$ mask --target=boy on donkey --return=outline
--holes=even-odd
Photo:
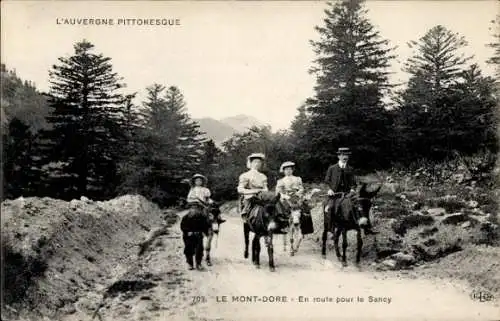
[[[191,179],[191,188],[187,196],[187,203],[190,205],[200,204],[202,205],[211,204],[214,202],[211,198],[211,191],[207,187],[208,179],[203,175],[199,174],[195,174]],[[217,217],[217,222],[220,224],[226,221],[224,218],[223,220],[219,214]]]
[[[326,213],[331,210],[333,215],[338,209],[338,204],[340,204],[340,199],[354,195],[357,183],[352,167],[348,165],[348,162],[351,152],[349,148],[343,147],[338,149],[337,156],[338,154],[338,163],[330,166],[327,171],[325,179],[325,183],[329,186],[328,195],[329,197],[326,203],[325,210]],[[374,230],[373,232],[370,218],[368,217],[368,224],[364,229],[366,234],[378,234]]]

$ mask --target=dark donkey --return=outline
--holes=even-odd
[[[210,249],[211,241],[214,233],[218,233],[218,226],[219,224],[217,219],[220,214],[219,204],[215,203],[211,204],[205,204],[200,201],[199,203],[192,204],[188,212],[181,220],[180,226],[183,234],[184,248],[184,254],[190,269],[194,269],[193,263],[193,255],[195,260],[197,269],[202,269],[202,263],[204,247],[203,242],[204,236],[207,236],[206,257],[207,265],[211,266]]]
[[[357,234],[357,245],[356,264],[360,264],[361,252],[363,244],[361,229],[368,224],[369,213],[372,206],[372,199],[377,195],[381,188],[382,184],[376,189],[370,192],[366,190],[367,184],[363,183],[359,192],[358,198],[355,195],[339,198],[335,203],[333,207],[329,209],[328,213],[324,213],[324,228],[322,238],[322,256],[326,259],[326,249],[327,233],[331,231],[334,235],[334,245],[337,258],[342,262],[343,266],[347,266],[346,260],[347,238],[347,232],[351,230],[355,230]],[[343,252],[341,257],[338,244],[340,236],[342,234],[342,246]]]
[[[276,222],[276,217],[281,209],[277,204],[280,198],[280,194],[276,195],[271,192],[261,192],[252,199],[253,204],[252,209],[248,215],[248,219],[243,223],[245,246],[244,257],[248,259],[249,235],[250,231],[254,233],[254,237],[252,241],[252,262],[256,267],[260,267],[260,253],[261,249],[260,242],[261,237],[264,237],[269,257],[269,267],[271,271],[275,271],[273,251],[273,234],[278,226]]]

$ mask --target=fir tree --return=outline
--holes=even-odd
[[[190,118],[186,111],[184,98],[180,90],[174,86],[170,86],[167,90],[165,97],[167,112],[170,118],[169,137],[175,141],[175,153],[179,161],[179,165],[176,174],[176,178],[179,179],[199,169],[199,167],[203,152],[203,143],[204,139],[199,129],[199,125]]]
[[[310,70],[317,76],[317,84],[315,88],[315,97],[309,100],[311,116],[306,135],[312,151],[309,161],[317,176],[321,176],[328,165],[336,159],[336,149],[341,146],[350,146],[355,152],[353,160],[357,166],[371,167],[383,164],[384,155],[388,155],[387,149],[388,143],[389,120],[382,99],[384,95],[390,88],[387,69],[393,56],[386,40],[382,39],[379,33],[366,17],[367,11],[363,6],[363,1],[351,0],[329,4],[329,9],[325,10],[326,17],[324,27],[315,27],[321,37],[319,41],[311,41],[317,56],[315,66]]]
[[[118,157],[121,151],[119,147],[123,136],[122,126],[125,109],[124,98],[118,91],[123,87],[118,76],[113,70],[111,59],[100,54],[93,53],[94,46],[89,42],[84,40],[74,45],[74,52],[72,56],[59,58],[59,64],[53,66],[50,72],[50,101],[55,110],[49,119],[54,128],[49,134],[56,142],[54,152],[51,161],[61,162],[63,174],[52,183],[65,187],[65,197],[73,197],[90,193],[97,197],[103,197],[113,189],[116,171],[116,164],[114,160]],[[66,181],[62,181],[62,177],[67,177]]]
[[[168,88],[159,84],[154,84],[146,88],[147,94],[146,100],[142,104],[140,117],[133,117],[137,128],[133,131],[135,135],[132,145],[134,146],[123,160],[121,167],[123,182],[120,188],[120,192],[125,193],[133,192],[140,193],[162,204],[169,203],[171,199],[181,196],[185,191],[185,186],[180,184],[182,180],[200,169],[203,156],[203,142],[197,124],[193,122],[185,110],[185,104],[183,96],[179,89],[173,86]]]
[[[35,195],[42,189],[42,167],[43,151],[40,147],[40,134],[42,130],[50,128],[46,118],[50,110],[45,96],[36,90],[35,86],[31,82],[21,80],[14,71],[8,71],[3,63],[1,69],[1,89],[2,131],[2,175],[4,190],[3,197],[11,198]]]
[[[470,153],[477,149],[477,141],[471,140],[478,135],[486,137],[485,127],[474,120],[482,114],[490,115],[492,92],[486,88],[492,84],[488,79],[482,76],[477,65],[467,66],[472,57],[464,55],[461,51],[467,44],[466,40],[461,36],[440,25],[431,28],[419,41],[410,41],[409,46],[416,49],[414,55],[406,62],[404,70],[411,75],[406,89],[401,92],[398,99],[399,109],[396,118],[396,130],[400,155],[405,155],[405,162],[417,158],[424,158],[436,161],[451,157],[457,152]],[[466,142],[474,142],[475,148]]]

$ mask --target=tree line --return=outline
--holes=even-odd
[[[263,152],[269,157],[266,170],[271,184],[276,181],[279,164],[287,159],[297,162],[300,175],[310,181],[321,179],[328,165],[336,160],[336,150],[340,145],[353,148],[353,165],[362,170],[386,169],[396,166],[407,167],[419,160],[442,162],[461,155],[496,155],[498,148],[496,129],[497,124],[498,84],[492,77],[485,76],[471,56],[465,56],[462,51],[467,45],[466,39],[441,24],[427,30],[421,38],[408,42],[414,53],[403,66],[410,78],[403,88],[389,82],[391,61],[395,59],[394,50],[369,20],[363,1],[351,0],[328,4],[324,25],[315,27],[321,38],[310,43],[317,56],[310,70],[316,77],[315,94],[298,107],[296,116],[289,129],[275,132],[269,127],[253,128],[244,133],[235,134],[219,148],[200,131],[198,124],[190,118],[181,89],[173,85],[153,84],[145,89],[148,96],[139,104],[133,104],[137,93],[126,92],[124,81],[113,69],[111,58],[99,54],[87,39],[76,43],[73,55],[59,58],[49,71],[50,91],[41,94],[30,82],[24,81],[2,64],[2,156],[3,198],[34,195],[71,199],[84,195],[99,200],[126,193],[140,193],[162,204],[171,204],[187,191],[187,185],[182,181],[197,171],[207,175],[217,199],[236,197],[236,179],[245,169],[245,157],[252,152]],[[500,32],[496,31],[489,45],[495,52],[488,62],[497,67],[496,76],[500,75]],[[486,171],[493,169],[495,158],[487,157]],[[500,26],[498,20],[491,25]]]

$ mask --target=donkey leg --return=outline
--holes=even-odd
[[[243,224],[244,236],[245,247],[244,250],[244,257],[245,259],[248,258],[249,254],[248,252],[249,246],[249,237],[250,229],[247,223],[245,223]]]
[[[283,234],[283,251],[286,252],[287,248],[287,236],[288,236],[287,234]]]
[[[196,237],[195,250],[195,254],[196,266],[199,270],[200,269],[202,268],[203,252],[203,234],[199,233]]]
[[[328,213],[323,213],[324,221],[323,227],[322,242],[322,256],[325,260],[326,258],[326,245],[328,234],[330,218],[329,219]]]
[[[342,232],[343,231],[339,228],[337,228],[335,229],[334,238],[334,246],[336,255],[339,261],[341,261],[341,254],[339,248],[339,242],[340,236]]]
[[[260,265],[260,249],[261,251],[260,244],[260,236],[256,234],[255,235],[252,242],[252,261],[258,268]]]
[[[295,252],[294,240],[294,236],[296,232],[296,228],[292,225],[290,228],[290,255],[293,256]]]
[[[266,244],[268,252],[269,262],[269,268],[271,272],[274,272],[275,271],[273,247],[273,236],[272,232],[267,235],[266,238]]]
[[[294,251],[297,252],[304,237],[301,230],[299,229],[301,228],[297,228],[296,231],[298,239],[297,240],[296,246]]]
[[[322,257],[326,259],[326,244],[328,232],[326,226],[325,227],[322,234]]]
[[[342,232],[342,251],[343,249],[342,256],[342,262],[343,266],[347,266],[346,257],[346,250],[348,245],[347,240],[347,231],[345,228]]]
[[[207,265],[210,266],[212,265],[211,260],[210,253],[211,249],[211,245],[213,237],[213,231],[210,229],[207,235],[205,247],[206,261]]]
[[[359,265],[361,257],[362,248],[363,244],[363,238],[362,240],[361,230],[359,229],[355,232],[357,232],[357,249],[356,260],[356,264]]]
[[[194,269],[193,255],[194,255],[193,247],[192,245],[193,241],[191,240],[192,236],[187,235],[187,233],[183,233],[184,251],[184,253],[186,260],[187,265],[188,263],[189,269]]]

